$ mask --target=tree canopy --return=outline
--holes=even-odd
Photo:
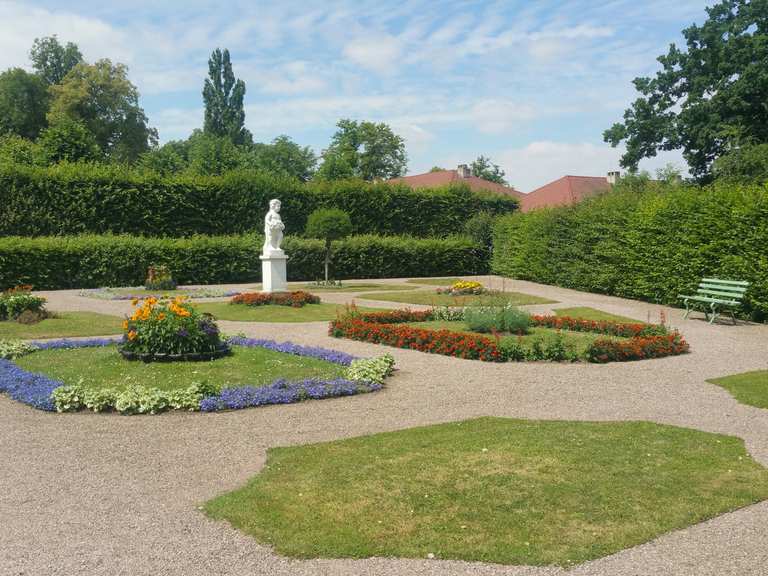
[[[49,97],[45,82],[35,74],[31,74],[20,68],[13,68],[0,73],[0,134],[12,134],[34,140],[46,125],[46,114],[49,102]]]
[[[34,69],[39,77],[48,85],[53,85],[61,83],[67,73],[79,63],[83,61],[83,57],[76,44],[69,42],[63,46],[58,40],[57,35],[48,37],[36,38],[30,52],[30,57]]]
[[[707,9],[708,18],[702,26],[693,25],[683,30],[687,48],[681,50],[673,43],[667,53],[657,58],[663,68],[653,78],[641,77],[634,80],[635,87],[641,95],[624,114],[624,120],[604,132],[604,139],[614,146],[626,142],[626,150],[621,159],[621,166],[634,171],[642,158],[655,156],[658,151],[681,149],[693,175],[701,179],[709,178],[712,162],[732,148],[768,142],[768,31],[768,0],[724,0]]]
[[[206,134],[229,137],[236,144],[250,143],[252,139],[250,132],[244,127],[245,115],[244,109],[245,83],[234,76],[229,51],[217,48],[213,52],[208,62],[209,70],[209,77],[205,80],[202,94],[205,107],[204,126],[203,130]]]
[[[370,181],[377,179],[388,179],[404,175],[407,167],[407,156],[403,138],[393,132],[387,124],[364,121],[359,122],[343,118],[337,124],[338,129],[334,135],[330,145],[322,154],[323,162],[318,173],[319,177],[331,180],[340,178],[355,177]]]
[[[498,165],[491,162],[490,158],[480,155],[476,160],[471,163],[471,171],[474,176],[506,186],[508,183],[505,178],[505,171]]]

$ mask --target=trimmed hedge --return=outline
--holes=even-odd
[[[0,166],[0,236],[31,236],[121,233],[155,237],[184,237],[197,234],[218,235],[260,233],[270,198],[281,199],[287,234],[301,234],[311,211],[322,207],[343,209],[351,216],[354,234],[410,235],[422,237],[436,236],[443,237],[462,232],[465,222],[480,210],[496,214],[509,213],[517,207],[517,199],[499,195],[472,193],[466,185],[427,190],[413,190],[405,185],[374,184],[357,181],[324,182],[303,184],[298,181],[257,172],[237,172],[218,177],[160,176],[134,172],[124,167],[107,165],[64,164],[50,167]]]
[[[84,236],[25,238],[16,237],[0,238],[0,289],[30,283],[37,290],[142,285],[149,264],[168,264],[179,284],[198,284],[256,282],[261,280],[261,254],[262,237],[255,235],[231,236],[199,236],[173,239],[147,238],[133,236],[88,235]],[[353,237],[333,244],[332,272],[336,279],[423,276],[443,276],[486,273],[488,265],[485,251],[466,237],[421,239],[409,237],[382,237],[369,235]],[[290,280],[314,280],[323,277],[324,242],[288,236],[282,245],[289,256],[288,273]]]
[[[581,290],[680,306],[678,294],[693,292],[703,276],[750,281],[745,303],[745,312],[757,320],[768,318],[768,187],[744,187],[721,183],[704,188],[689,186],[650,186],[642,192],[616,191],[567,207],[541,210],[501,217],[494,228],[493,272],[507,276]]]

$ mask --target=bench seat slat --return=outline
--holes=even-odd
[[[727,292],[739,295],[746,293],[747,289],[746,287],[734,287],[702,283],[698,286],[700,290],[704,289],[708,289],[715,290],[723,292]]]
[[[699,289],[696,294],[707,296],[719,296],[734,300],[740,300],[743,298],[743,294],[736,294],[714,290],[705,290]]]
[[[740,281],[724,280],[716,278],[702,278],[702,283],[706,282],[707,283],[716,283],[747,287],[751,284],[746,281]]]
[[[679,295],[678,298],[684,298],[695,301],[715,303],[721,304],[729,306],[738,306],[742,303],[740,301],[732,300],[726,300],[715,298],[708,297],[700,295]]]

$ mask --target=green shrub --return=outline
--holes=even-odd
[[[167,239],[101,235],[87,236],[24,238],[12,237],[0,238],[0,288],[32,283],[37,289],[94,288],[106,286],[135,286],[141,284],[149,264],[169,265],[180,284],[200,284],[257,282],[262,278],[260,257],[262,238],[257,236],[199,236],[188,238]],[[338,242],[334,249],[334,265],[337,278],[369,278],[481,274],[487,272],[487,259],[484,251],[466,237],[421,239],[408,237],[357,236]],[[289,280],[312,280],[322,276],[324,247],[322,241],[288,236],[282,245],[290,257],[288,268]]]
[[[345,374],[346,378],[353,381],[382,385],[387,377],[394,371],[395,358],[390,354],[386,354],[381,356],[354,360],[347,369]]]
[[[751,285],[746,297],[745,312],[757,320],[768,316],[768,186],[747,186],[719,183],[708,187],[676,185],[647,185],[640,191],[629,189],[602,195],[568,207],[538,210],[499,218],[494,229],[493,271],[506,276],[576,289],[668,304],[679,304],[678,295],[695,289],[703,276],[748,280]]]
[[[0,339],[0,359],[12,359],[21,357],[36,350],[34,346],[25,342],[22,340],[12,340]]]
[[[464,311],[464,319],[470,330],[483,333],[498,332],[507,332],[515,334],[527,334],[531,321],[530,315],[514,306],[507,305],[505,306],[485,306],[467,307]]]
[[[9,320],[17,320],[23,313],[27,312],[44,317],[45,313],[46,298],[32,295],[29,286],[23,286],[15,285],[16,287],[0,293],[0,321]]]
[[[293,179],[256,172],[234,172],[219,176],[161,176],[110,165],[66,164],[49,167],[32,167],[0,163],[0,236],[30,236],[120,233],[162,237],[184,237],[196,234],[219,235],[248,233],[262,230],[262,219],[271,198],[281,199],[287,234],[298,234],[303,231],[309,214],[317,208],[338,208],[350,214],[354,234],[374,233],[388,235],[445,236],[462,231],[464,224],[472,215],[482,211],[497,214],[511,212],[517,205],[516,199],[488,193],[475,193],[460,185],[431,190],[413,190],[407,186],[358,181],[316,182],[303,184]]]

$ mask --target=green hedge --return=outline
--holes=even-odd
[[[429,190],[413,190],[405,186],[348,181],[304,184],[297,181],[256,172],[237,172],[218,177],[162,177],[133,172],[118,166],[66,164],[47,168],[0,165],[0,236],[30,236],[121,233],[157,237],[184,237],[198,234],[217,235],[260,233],[270,198],[281,198],[287,233],[297,234],[303,231],[308,215],[318,207],[341,208],[349,213],[356,234],[410,235],[422,237],[442,237],[461,232],[465,221],[481,210],[497,214],[512,212],[518,201],[506,196],[472,193],[465,185]]]
[[[768,187],[742,187],[735,185],[717,184],[706,188],[687,186],[650,186],[643,192],[618,191],[568,207],[536,211],[499,218],[494,230],[493,271],[507,276],[576,289],[668,304],[680,304],[677,294],[693,292],[704,275],[752,282],[744,310],[757,320],[768,318]]]
[[[92,288],[106,286],[134,286],[144,283],[148,266],[152,264],[167,264],[173,272],[175,279],[183,284],[198,284],[252,282],[261,281],[261,264],[259,257],[263,242],[262,237],[254,235],[232,236],[200,236],[178,239],[168,239],[105,235],[86,236],[24,238],[18,237],[0,238],[0,289],[30,283],[36,289]],[[334,244],[332,267],[333,276],[339,279],[471,274],[486,273],[488,265],[484,250],[465,236],[442,239],[420,239],[409,237],[356,236]],[[287,237],[282,245],[289,256],[288,273],[290,280],[313,280],[323,277],[324,241]]]

